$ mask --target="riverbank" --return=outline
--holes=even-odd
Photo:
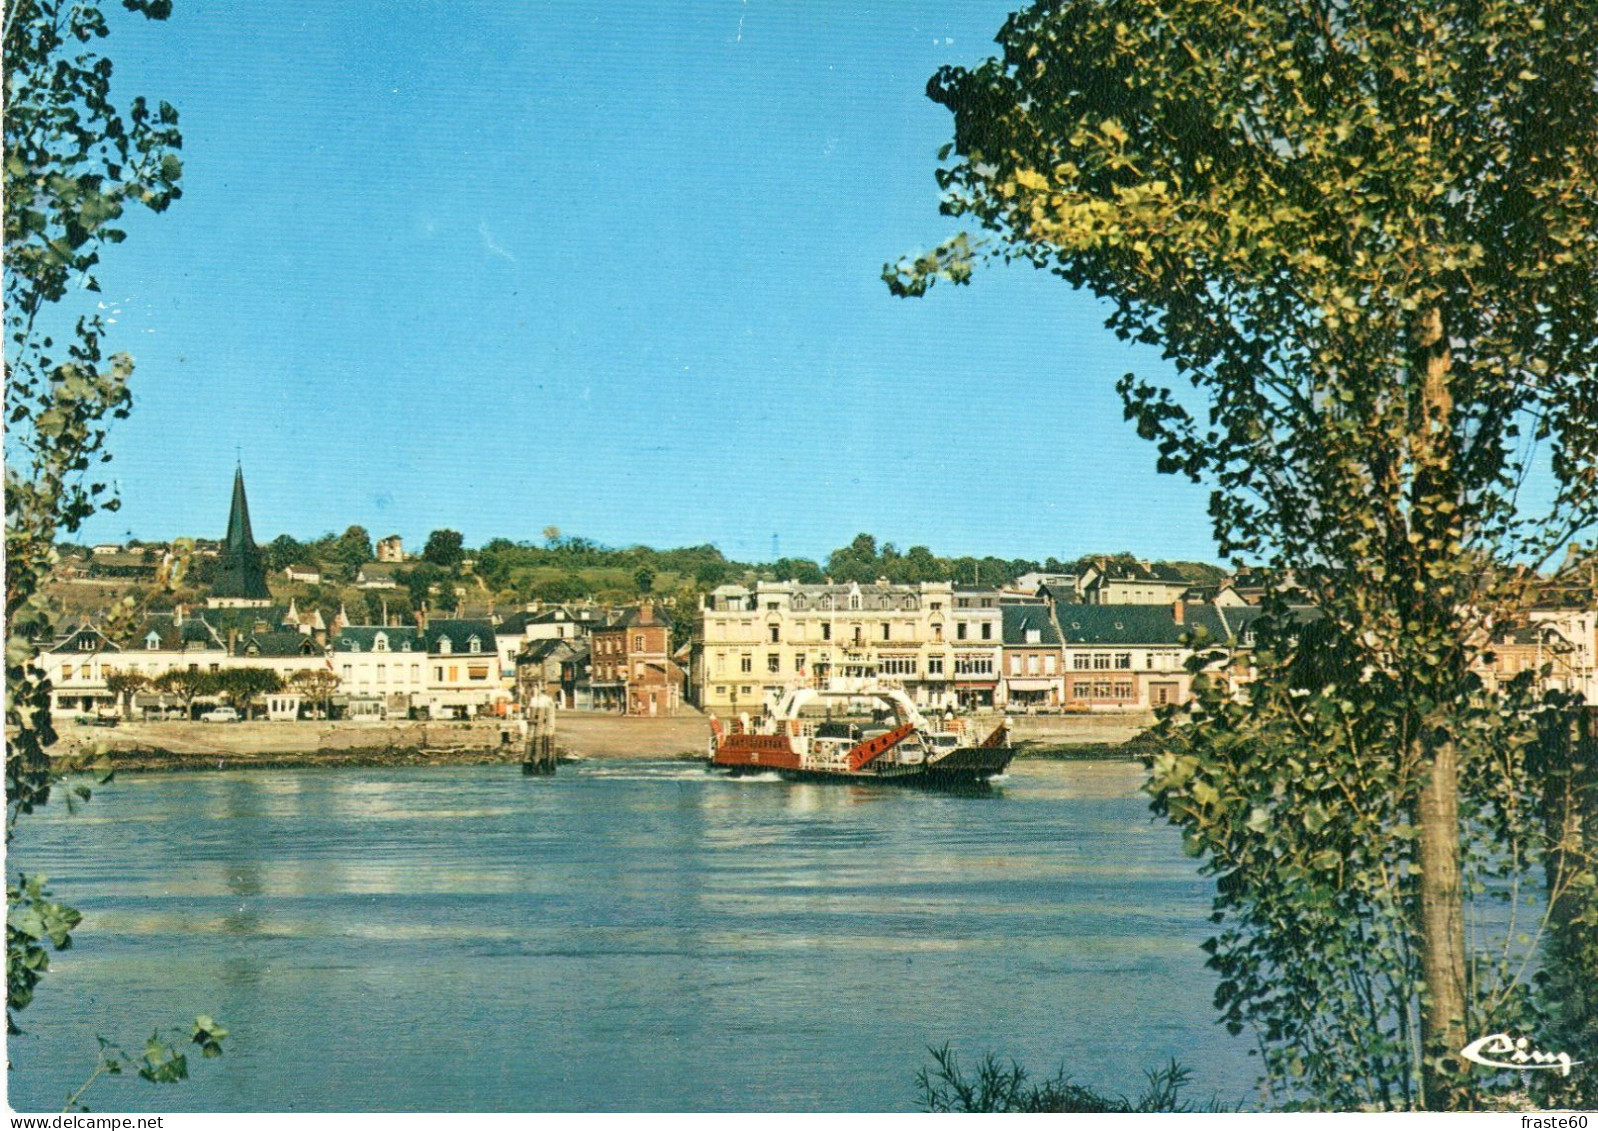
[[[520,737],[516,724],[488,720],[467,722],[256,722],[221,724],[186,722],[125,723],[113,728],[61,725],[59,749],[68,754],[104,750],[117,771],[266,768],[305,766],[375,766],[509,763],[520,761]],[[697,714],[660,718],[627,718],[613,715],[572,712],[559,716],[556,744],[563,756],[588,759],[631,758],[656,759],[702,755],[710,733],[707,721]]]
[[[519,734],[514,723],[487,720],[467,722],[257,722],[222,724],[183,722],[125,723],[113,728],[60,725],[62,752],[106,751],[119,772],[200,769],[283,768],[301,766],[378,766],[510,763],[520,761]],[[663,718],[634,718],[601,713],[567,712],[557,718],[557,746],[564,757],[587,759],[664,759],[704,757],[710,732],[707,717],[695,712]],[[1149,720],[1130,716],[1080,715],[1076,716],[1025,716],[1012,719],[1018,756],[1050,758],[1128,758],[1120,746],[1143,731]]]

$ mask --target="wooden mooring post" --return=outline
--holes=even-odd
[[[538,694],[529,698],[524,708],[522,724],[524,731],[522,770],[525,775],[552,775],[556,772],[557,758],[555,742],[555,708],[553,700],[547,695]]]

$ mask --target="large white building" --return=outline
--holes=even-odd
[[[763,703],[794,684],[865,675],[898,682],[919,705],[935,708],[953,704],[992,705],[1000,676],[1004,621],[996,592],[965,589],[946,582],[894,585],[886,583],[809,584],[761,581],[752,588],[725,584],[707,596],[691,646],[693,681],[705,710],[728,712],[759,710]]]

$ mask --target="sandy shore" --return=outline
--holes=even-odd
[[[476,764],[519,761],[518,731],[497,721],[463,722],[398,722],[378,723],[338,722],[262,722],[211,724],[186,722],[126,723],[110,728],[61,725],[61,750],[82,753],[104,748],[117,770],[278,768],[292,766]],[[694,711],[666,718],[632,718],[600,713],[566,712],[557,720],[557,746],[565,756],[589,759],[654,759],[704,756],[710,734],[709,718]],[[1013,718],[1013,732],[1021,753],[1056,753],[1071,746],[1106,747],[1123,742],[1141,732],[1149,720],[1135,717],[1074,715]]]

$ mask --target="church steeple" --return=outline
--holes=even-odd
[[[226,538],[220,556],[211,595],[213,602],[225,601],[231,604],[266,604],[270,602],[270,594],[266,583],[263,558],[253,539],[241,465],[236,469]]]
[[[241,465],[236,468],[225,548],[229,552],[238,553],[255,547],[249,518],[248,507]]]

